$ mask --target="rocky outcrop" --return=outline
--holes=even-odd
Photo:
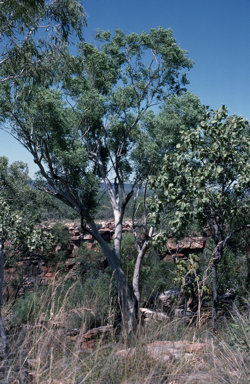
[[[68,232],[70,236],[70,242],[67,246],[67,251],[69,256],[71,255],[74,257],[75,252],[82,242],[86,242],[89,249],[92,247],[95,242],[95,238],[91,234],[87,232],[82,232],[79,223],[75,222],[65,222],[63,224]],[[97,225],[101,226],[98,231],[105,241],[110,242],[114,237],[115,229],[115,225],[114,221],[110,221],[106,222],[102,221]],[[122,227],[122,233],[129,232],[132,230],[132,223],[128,221],[124,221]],[[42,229],[49,231],[52,230],[53,225],[57,223],[52,222],[42,225]],[[60,246],[58,246],[58,251],[60,250]]]
[[[171,305],[174,299],[176,299],[179,297],[181,303],[182,301],[180,295],[180,290],[178,289],[172,289],[167,291],[166,291],[150,297],[150,299],[147,304],[148,305],[151,307],[156,308],[163,310],[164,310],[168,309]]]
[[[112,325],[109,325],[105,326],[101,326],[97,328],[94,328],[90,330],[82,336],[81,345],[81,349],[84,350],[88,350],[92,349],[100,342],[108,338],[113,332],[113,327]]]
[[[187,258],[189,254],[202,252],[205,248],[206,244],[206,238],[201,236],[189,235],[191,236],[185,237],[180,241],[176,241],[176,239],[172,238],[169,239],[166,245],[166,251],[168,255],[165,256],[165,260],[168,261],[171,257],[186,258]]]
[[[162,312],[158,312],[147,308],[140,308],[140,310],[142,317],[144,321],[144,322],[148,322],[153,320],[159,322],[166,321],[170,320],[169,316]]]
[[[24,255],[21,260],[6,268],[5,273],[4,291],[3,294],[7,300],[14,296],[22,294],[33,289],[33,287],[39,284],[46,285],[54,278],[55,274],[54,268],[50,264],[45,262],[42,251],[30,256]],[[84,242],[89,250],[96,244],[96,240],[88,233],[83,233],[78,222],[64,222],[63,224],[69,235],[69,242],[64,247],[60,243],[55,246],[55,252],[63,251],[67,254],[67,258],[64,263],[66,272],[70,272],[73,279],[76,270],[80,263],[76,258],[78,249],[83,242]],[[110,242],[114,236],[115,226],[113,221],[105,222],[104,221],[99,223],[100,228],[99,231],[102,237],[108,242]],[[53,227],[57,222],[49,222],[42,225],[42,230],[51,231]],[[122,228],[123,233],[131,231],[133,225],[129,222],[124,222]],[[104,259],[103,268],[107,267],[108,263]],[[6,248],[6,259],[8,259],[8,248],[9,244]],[[14,279],[16,283],[12,283]]]
[[[129,348],[116,352],[115,357],[121,357],[126,358],[135,356],[138,353],[146,353],[150,357],[155,360],[159,361],[164,362],[175,359],[178,359],[182,357],[189,358],[195,353],[203,353],[207,350],[208,345],[204,343],[193,343],[182,341],[172,342],[174,341],[155,341],[155,342],[148,344],[140,349],[138,352],[138,348]]]

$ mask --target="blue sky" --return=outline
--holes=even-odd
[[[150,28],[155,28],[159,26],[172,29],[177,42],[181,47],[189,52],[189,56],[195,63],[188,75],[190,82],[188,89],[199,96],[202,103],[216,109],[223,103],[227,106],[230,114],[236,114],[250,119],[250,0],[131,0],[86,0],[82,2],[87,14],[87,27],[84,33],[85,40],[93,43],[93,32],[98,28],[113,32],[117,26],[127,34],[134,32],[138,33],[144,30],[148,32]],[[17,160],[28,162],[31,176],[37,169],[32,158],[20,144],[0,130],[0,155],[6,155],[9,159],[10,163]]]

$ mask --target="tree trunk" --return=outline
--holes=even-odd
[[[250,289],[250,262],[249,245],[249,238],[247,238],[249,237],[245,238],[245,249],[246,253],[247,269],[246,284],[246,288],[249,289]]]
[[[149,247],[149,238],[152,236],[153,232],[153,227],[150,227],[149,233],[147,237],[147,233],[145,236],[145,239],[142,246],[141,247],[137,246],[138,252],[138,254],[135,266],[133,277],[133,290],[135,298],[135,302],[136,318],[139,319],[140,315],[140,295],[139,284],[141,265],[144,257]],[[137,237],[134,233],[135,240],[137,241]]]
[[[110,249],[107,243],[101,236],[93,220],[89,220],[89,224],[94,234],[96,239],[99,243],[106,258],[114,274],[118,290],[120,303],[121,307],[123,326],[123,332],[129,334],[133,332],[136,327],[134,298],[132,293],[127,283],[125,274],[122,268],[120,257],[121,239],[122,226],[120,224],[116,225],[115,232],[114,250]]]
[[[4,354],[7,344],[7,338],[4,325],[2,320],[1,313],[2,292],[2,291],[4,275],[4,255],[2,243],[0,241],[0,352],[3,352]]]
[[[212,316],[212,327],[214,331],[217,331],[218,326],[217,325],[217,316],[218,298],[218,291],[217,276],[218,258],[216,258],[217,252],[219,251],[216,251],[215,255],[215,259],[212,268],[212,277],[213,293],[213,297]]]
[[[139,319],[140,315],[140,298],[139,281],[141,266],[142,261],[147,249],[148,249],[148,246],[144,243],[143,247],[140,250],[138,254],[135,266],[133,277],[133,290],[135,297],[135,304],[136,318]]]
[[[100,243],[102,249],[105,255],[108,260],[114,274],[118,290],[121,308],[122,314],[123,328],[123,332],[130,334],[134,331],[136,327],[135,314],[135,305],[133,295],[127,283],[125,274],[122,268],[120,259],[117,256],[114,251],[109,248],[106,244]]]

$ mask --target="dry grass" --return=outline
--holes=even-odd
[[[235,307],[230,317],[221,319],[219,332],[215,337],[211,332],[209,321],[198,328],[194,325],[184,326],[181,319],[174,319],[168,323],[154,323],[140,328],[135,336],[127,340],[117,335],[112,335],[109,340],[99,342],[94,350],[81,351],[81,335],[92,327],[99,324],[96,319],[100,307],[97,299],[83,294],[79,307],[71,305],[75,297],[76,283],[72,285],[62,297],[57,292],[65,292],[66,280],[61,278],[53,281],[49,287],[39,296],[39,303],[30,308],[29,321],[22,325],[15,314],[15,307],[11,307],[11,303],[4,304],[3,317],[9,336],[7,356],[1,356],[0,367],[0,380],[2,384],[9,383],[64,384],[72,383],[123,384],[142,383],[146,384],[161,383],[177,384],[186,383],[209,383],[246,384],[250,382],[250,321],[246,314],[239,312]],[[185,354],[179,359],[173,359],[163,362],[152,358],[143,347],[147,344],[157,341],[169,340],[173,341],[182,340],[207,343],[205,352]],[[136,347],[136,353],[120,359],[115,355],[117,351],[128,347]],[[68,336],[70,328],[74,328],[76,324],[80,333],[75,338]]]

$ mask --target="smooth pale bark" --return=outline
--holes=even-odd
[[[106,174],[100,151],[100,142],[96,140],[97,149],[96,156],[96,162],[103,180],[106,186],[109,196],[113,211],[115,227],[113,251],[111,250],[106,242],[101,237],[92,219],[90,225],[105,255],[114,274],[118,289],[121,307],[123,323],[123,330],[127,333],[131,333],[136,329],[134,297],[127,283],[126,278],[121,263],[121,253],[122,231],[122,224],[126,207],[133,194],[133,190],[128,194],[126,196],[124,189],[124,185],[120,177],[118,169],[116,167],[116,176],[113,188]],[[119,191],[119,187],[122,194],[122,200],[120,203]]]
[[[123,332],[130,334],[136,329],[135,311],[134,298],[132,293],[127,283],[126,277],[122,268],[120,256],[121,243],[122,237],[122,227],[120,219],[117,224],[115,221],[115,234],[114,247],[112,250],[107,243],[102,237],[99,232],[93,220],[89,220],[89,224],[94,235],[96,239],[100,245],[103,252],[108,261],[114,275],[118,290],[121,308],[123,325]]]
[[[140,293],[139,286],[140,272],[143,259],[149,247],[149,238],[152,236],[153,232],[153,227],[150,227],[149,234],[145,236],[144,243],[140,246],[137,241],[137,245],[138,255],[137,257],[133,276],[133,290],[135,297],[135,299],[136,317],[139,318],[140,314]],[[134,234],[134,235],[137,240],[135,232]]]
[[[3,246],[1,242],[0,243],[0,340],[1,352],[4,352],[6,348],[7,342],[7,338],[4,325],[2,320],[1,313],[2,294],[3,283],[4,275],[4,257]]]

